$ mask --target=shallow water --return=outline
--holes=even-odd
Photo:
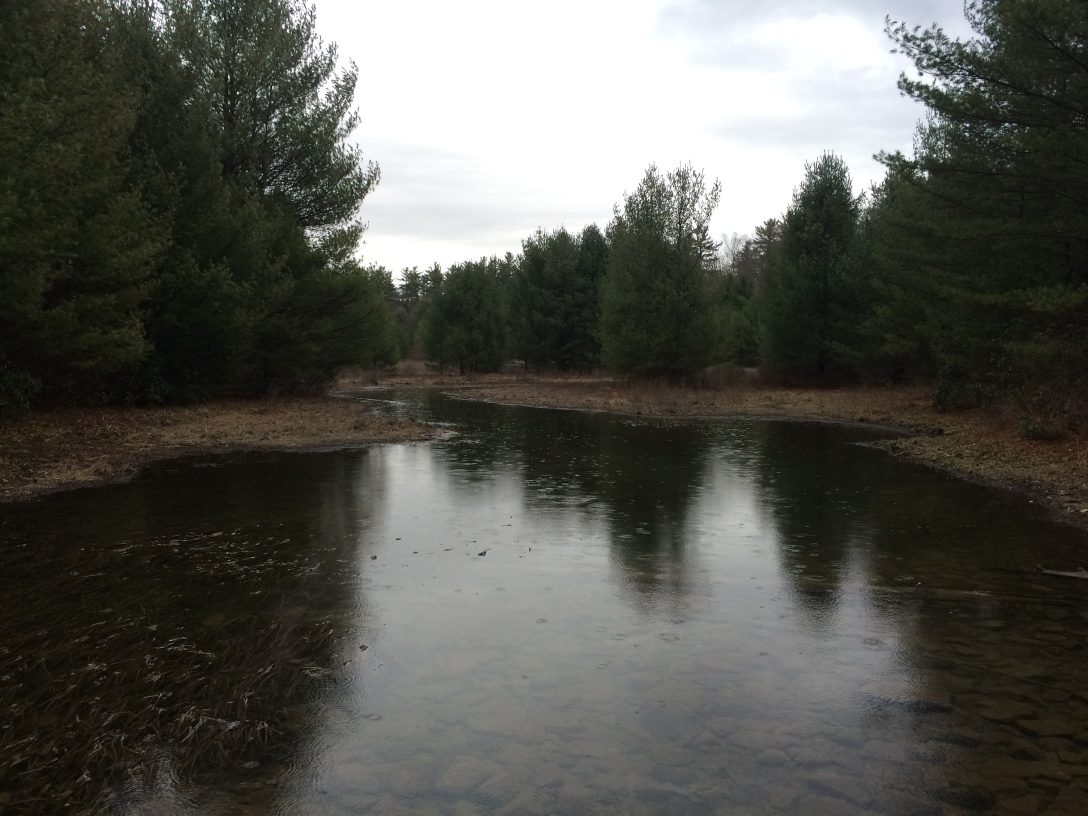
[[[1071,570],[1088,561],[1088,534],[1053,523],[1030,503],[900,462],[861,443],[881,436],[875,429],[754,420],[676,423],[458,402],[436,394],[371,392],[381,410],[447,423],[458,433],[437,442],[307,454],[258,454],[169,462],[130,482],[0,508],[0,813],[55,811],[62,795],[100,784],[99,807],[131,814],[564,813],[907,814],[911,813],[1088,813],[1088,582],[1039,575],[1035,565]],[[96,755],[82,743],[107,731],[117,738]],[[27,755],[50,735],[53,756]]]

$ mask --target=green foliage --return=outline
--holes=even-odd
[[[590,224],[583,229],[578,238],[578,257],[574,284],[568,300],[569,323],[572,328],[570,341],[567,345],[565,360],[567,367],[582,370],[588,370],[599,366],[601,355],[600,325],[601,303],[601,289],[606,273],[610,249],[607,239],[596,224]]]
[[[405,358],[416,355],[420,348],[420,326],[424,307],[425,275],[419,272],[417,267],[405,268],[401,271],[401,282],[395,289],[393,300],[393,309],[398,357]]]
[[[183,65],[194,92],[193,102],[204,110],[220,144],[219,154],[225,176],[250,192],[257,192],[293,217],[298,225],[307,229],[357,231],[356,215],[359,204],[378,180],[377,166],[362,164],[359,149],[345,142],[358,120],[351,107],[357,76],[355,65],[336,71],[336,45],[324,45],[316,34],[315,8],[301,0],[163,0],[164,32],[168,45]]]
[[[264,324],[259,359],[262,363],[260,388],[264,391],[315,389],[327,383],[337,370],[350,364],[387,365],[396,361],[397,355],[391,313],[388,307],[386,278],[354,267],[340,270],[323,269],[301,279],[283,298],[280,310]]]
[[[356,213],[379,175],[347,141],[357,115],[351,110],[355,67],[337,71],[335,47],[322,45],[315,33],[313,8],[299,0],[187,1],[175,0],[16,0],[0,10],[0,233],[0,407],[25,405],[36,399],[79,403],[95,399],[184,400],[225,393],[311,388],[339,365],[389,358],[390,322],[374,313],[375,285],[351,259],[363,230]]]
[[[881,183],[874,186],[860,215],[855,255],[861,268],[867,271],[862,291],[868,304],[867,316],[862,319],[859,329],[862,352],[856,361],[862,374],[874,380],[933,380],[937,371],[932,340],[934,333],[931,304],[943,296],[930,274],[935,258],[930,232],[925,223],[924,201],[912,180],[890,171]]]
[[[139,181],[132,179],[125,158],[138,99],[120,80],[116,53],[97,4],[19,0],[3,4],[0,15],[0,183],[0,350],[12,403],[21,403],[37,392],[73,398],[102,394],[112,377],[135,367],[149,350],[140,319],[140,306],[164,238],[160,225],[141,200]]]
[[[716,358],[740,366],[754,366],[758,361],[758,326],[753,281],[730,268],[715,284],[719,325],[719,346]]]
[[[601,333],[605,365],[620,374],[640,376],[664,376],[674,380],[689,375],[711,363],[715,328],[709,274],[716,247],[708,237],[709,221],[720,197],[720,183],[707,187],[702,173],[687,165],[663,176],[652,164],[635,192],[626,196],[609,229],[610,250],[603,287]]]
[[[494,371],[499,369],[505,360],[507,319],[502,284],[504,274],[503,263],[496,258],[452,265],[444,278],[430,291],[424,331],[425,345],[429,357],[441,366],[456,364],[461,373]]]
[[[783,218],[780,240],[772,255],[760,288],[761,360],[770,373],[784,378],[814,380],[841,373],[848,367],[854,340],[852,334],[859,317],[858,272],[853,253],[860,205],[853,195],[849,172],[841,158],[827,152],[816,161],[806,165],[805,176]]]
[[[562,370],[593,368],[598,355],[597,333],[599,284],[607,248],[604,237],[594,225],[583,232],[584,244],[563,228],[547,234],[539,231],[523,242],[523,253],[517,265],[513,281],[514,320],[518,352],[527,364],[537,368],[552,367]]]
[[[938,27],[911,29],[903,24],[889,24],[889,33],[899,49],[913,60],[921,77],[900,79],[902,92],[924,103],[931,113],[918,138],[915,158],[884,156],[887,166],[911,186],[912,211],[927,239],[924,246],[911,245],[904,262],[917,269],[916,309],[944,381],[958,381],[955,390],[984,399],[1000,392],[1037,407],[1063,405],[1070,415],[1082,414],[1088,383],[1083,362],[1088,354],[1088,307],[1082,294],[1088,282],[1088,132],[1083,128],[1088,109],[1088,66],[1082,57],[1088,38],[1088,20],[1082,3],[1065,0],[978,0],[965,7],[975,38],[965,41],[951,39]]]

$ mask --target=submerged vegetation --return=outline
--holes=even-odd
[[[6,727],[0,730],[0,789],[15,799],[12,812],[37,814],[63,803],[67,813],[97,813],[123,803],[128,793],[150,788],[155,777],[171,773],[186,778],[214,772],[218,768],[275,756],[278,744],[291,740],[289,708],[306,700],[315,682],[332,674],[339,645],[329,621],[310,624],[253,621],[213,632],[215,642],[202,642],[187,631],[168,636],[156,626],[138,617],[100,621],[97,636],[83,635],[80,644],[43,640],[42,631],[29,631],[23,642],[8,642],[0,652],[0,689],[10,705]]]

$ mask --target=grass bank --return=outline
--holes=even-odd
[[[0,501],[25,498],[60,489],[127,479],[150,461],[178,456],[252,449],[287,450],[421,440],[433,437],[434,429],[418,421],[374,416],[362,404],[346,399],[316,397],[218,401],[196,406],[171,407],[74,409],[35,413],[0,423]]]
[[[789,388],[743,383],[712,390],[672,387],[662,384],[626,383],[602,377],[541,377],[499,375],[471,380],[453,377],[424,379],[430,384],[443,385],[468,398],[520,405],[606,411],[661,417],[715,417],[734,416],[775,417],[872,423],[896,427],[908,432],[906,436],[885,441],[881,446],[900,457],[994,486],[1024,492],[1069,522],[1088,527],[1088,437],[1074,435],[1058,440],[1026,440],[1020,435],[1018,416],[1000,409],[941,412],[932,407],[930,389],[913,386],[885,386],[814,389]],[[421,378],[393,378],[387,384],[412,384]]]

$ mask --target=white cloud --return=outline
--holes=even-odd
[[[666,168],[688,160],[724,182],[723,200],[714,224],[719,232],[746,231],[784,209],[807,161],[829,148],[845,156],[859,189],[883,173],[870,156],[881,149],[908,148],[920,109],[897,95],[895,79],[908,65],[890,52],[883,30],[884,11],[913,22],[941,21],[949,30],[962,31],[960,0],[891,1],[889,5],[858,0],[803,2],[796,0],[689,0],[667,3],[656,0],[552,0],[546,3],[469,0],[459,2],[319,0],[318,30],[340,46],[341,60],[355,60],[361,73],[356,98],[363,118],[356,135],[368,157],[382,164],[383,181],[363,205],[369,225],[363,258],[394,268],[456,261],[519,249],[521,240],[537,227],[578,229],[592,220],[604,225],[624,191],[633,189],[651,160]]]

